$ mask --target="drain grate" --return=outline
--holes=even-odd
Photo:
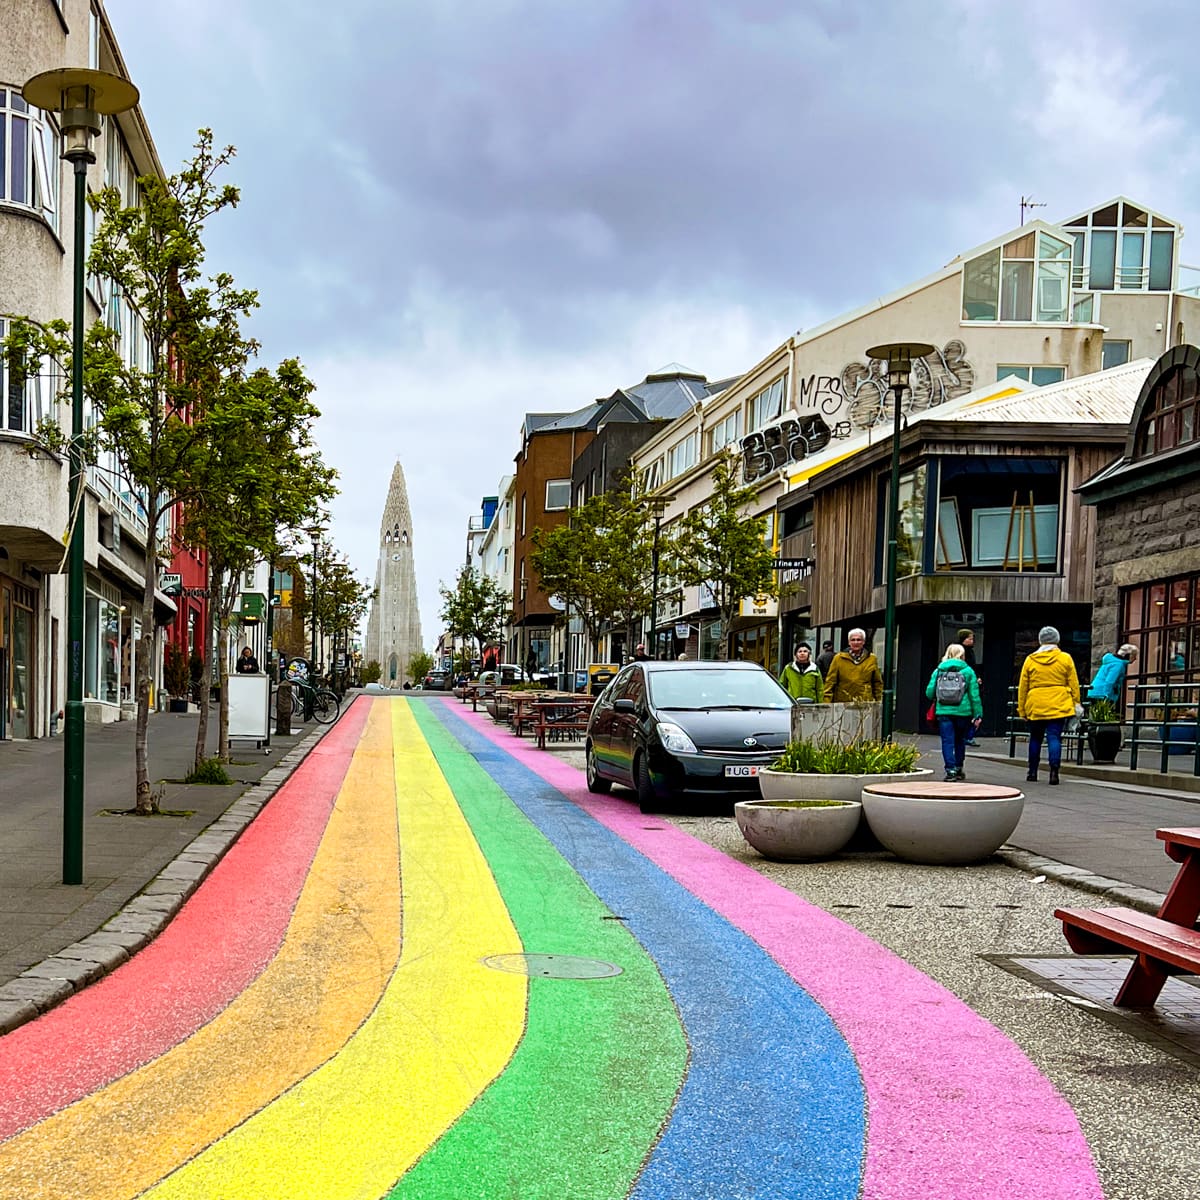
[[[623,969],[615,964],[599,960],[565,955],[536,953],[518,953],[489,956],[481,960],[484,965],[492,969],[539,978],[576,979],[593,979],[613,977],[622,973]]]

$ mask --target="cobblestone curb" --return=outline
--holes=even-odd
[[[1036,876],[1041,875],[1049,879],[1097,894],[1105,899],[1147,913],[1156,914],[1164,899],[1163,894],[1090,872],[1084,868],[1077,867],[1006,845],[996,855],[1008,865]]]
[[[317,725],[210,825],[101,928],[0,986],[0,1036],[34,1019],[118,967],[161,932],[290,775],[333,725]]]

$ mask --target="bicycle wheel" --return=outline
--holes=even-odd
[[[313,693],[313,715],[318,722],[327,724],[333,722],[339,714],[340,704],[335,693],[328,690],[318,690]]]

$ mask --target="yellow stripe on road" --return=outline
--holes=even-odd
[[[396,965],[400,941],[400,894],[392,732],[388,705],[373,706],[279,951],[260,976],[218,1016],[165,1055],[0,1146],[0,1194],[61,1200],[118,1200],[139,1194],[270,1102],[335,1054],[373,1010]]]
[[[505,1067],[523,1032],[527,979],[483,967],[481,958],[523,949],[487,865],[404,700],[392,701],[398,787],[404,934],[400,963],[373,1015],[335,1058],[150,1192],[156,1200],[261,1200],[265,1196],[334,1200],[380,1196],[447,1129]]]

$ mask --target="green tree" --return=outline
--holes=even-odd
[[[406,669],[406,676],[415,684],[421,682],[433,667],[434,660],[432,655],[424,651],[420,651],[410,656]]]
[[[772,548],[766,544],[766,518],[746,516],[746,511],[757,501],[758,488],[738,485],[740,458],[726,451],[714,464],[710,496],[685,516],[666,546],[671,573],[683,586],[707,586],[721,615],[724,653],[728,653],[729,629],[744,596],[777,594]]]
[[[499,639],[511,613],[511,597],[489,577],[467,565],[460,570],[452,590],[440,585],[439,590],[443,603],[440,614],[448,632],[454,636],[475,641],[480,657],[486,645]]]
[[[535,528],[531,540],[535,548],[529,559],[546,592],[560,596],[567,603],[567,613],[579,617],[587,631],[592,657],[598,655],[600,638],[607,626],[637,622],[651,607],[652,525],[645,506],[633,497],[632,490],[624,486],[592,497],[572,511],[568,523],[549,529]]]
[[[220,695],[218,758],[228,760],[228,641],[243,574],[262,562],[271,563],[283,556],[294,536],[293,531],[315,520],[335,492],[335,473],[323,463],[310,434],[319,412],[312,401],[313,385],[296,360],[287,360],[272,372],[262,367],[247,374],[231,369],[221,378],[205,413],[206,450],[187,484],[195,500],[184,509],[177,533],[185,544],[207,548],[209,598],[206,644],[210,645],[215,624]],[[207,723],[208,672],[201,681],[201,714],[196,743],[196,763],[204,758]]]
[[[376,660],[371,660],[362,667],[360,675],[360,680],[362,684],[378,683],[382,675],[382,668],[380,663]]]
[[[137,650],[135,761],[135,811],[144,815],[155,810],[149,779],[147,738],[151,681],[155,657],[154,595],[158,571],[160,523],[171,507],[198,499],[192,487],[208,445],[208,389],[257,346],[241,336],[239,322],[258,305],[255,293],[237,288],[226,273],[204,279],[204,230],[208,219],[239,202],[237,188],[217,185],[215,177],[234,155],[232,146],[216,153],[209,130],[200,130],[193,158],[170,178],[139,177],[137,206],[125,206],[117,189],[107,188],[89,199],[99,216],[87,267],[133,315],[133,328],[126,330],[129,353],[119,331],[100,320],[86,331],[83,388],[92,408],[81,452],[89,464],[99,464],[119,475],[144,508],[147,530],[140,638]],[[6,350],[22,369],[49,357],[58,361],[68,396],[71,383],[66,323],[57,320],[41,327],[17,321]],[[45,421],[38,431],[41,445],[60,450],[67,440],[59,425]]]

